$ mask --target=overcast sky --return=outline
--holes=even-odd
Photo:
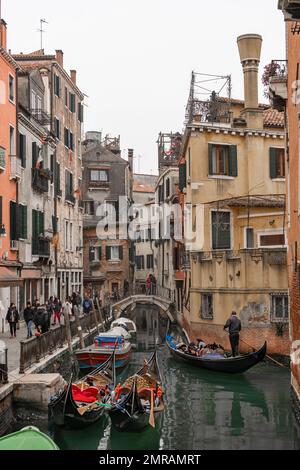
[[[203,73],[223,75],[232,74],[233,97],[243,98],[243,77],[236,42],[237,35],[248,33],[260,33],[264,39],[261,68],[273,59],[285,59],[284,23],[282,13],[277,10],[277,0],[165,0],[2,0],[2,16],[7,21],[9,30],[9,46],[14,53],[35,51],[40,48],[39,19],[44,17],[49,23],[45,28],[44,45],[47,53],[52,53],[56,49],[63,49],[65,56],[65,66],[68,70],[76,67],[78,74],[78,85],[86,95],[85,130],[102,130],[103,134],[120,135],[122,148],[134,148],[136,155],[143,157],[136,160],[136,172],[157,173],[157,136],[160,131],[182,131],[192,69]]]

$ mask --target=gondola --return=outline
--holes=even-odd
[[[99,392],[107,390],[107,385],[112,391],[116,385],[115,358],[115,350],[109,359],[97,369],[77,382],[73,383],[73,375],[68,384],[62,393],[57,397],[52,398],[48,406],[49,412],[49,418],[58,426],[62,426],[66,425],[72,428],[81,428],[94,423],[100,419],[109,409],[111,405],[107,401],[108,394],[99,400]]]
[[[167,344],[172,356],[177,360],[201,368],[215,372],[219,372],[233,374],[238,374],[243,373],[250,369],[264,360],[267,352],[267,343],[265,343],[261,349],[250,353],[246,355],[242,355],[237,357],[222,357],[218,355],[215,359],[211,354],[209,358],[193,356],[175,348],[176,344],[171,336],[167,336]]]
[[[145,363],[143,368],[137,372],[134,376],[130,377],[120,389],[120,399],[109,412],[112,424],[118,431],[139,432],[144,430],[150,426],[155,427],[159,426],[162,418],[165,407],[163,396],[158,393],[159,388],[162,392],[161,376],[158,364],[157,353],[156,351],[149,361]]]

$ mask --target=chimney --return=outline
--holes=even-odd
[[[62,50],[56,50],[56,60],[63,69],[63,60],[64,54]]]
[[[1,18],[0,25],[0,46],[5,50],[7,50],[7,26],[6,22],[2,19]]]
[[[134,162],[134,150],[132,149],[128,149],[128,161],[130,169],[130,170],[133,174]]]
[[[262,41],[263,41],[261,36],[256,34],[247,34],[238,37],[237,40],[241,62],[242,64],[244,75],[244,91],[245,109],[241,114],[246,119],[248,128],[263,128],[263,110],[259,109],[258,92],[258,74],[261,55]]]
[[[70,73],[71,79],[74,84],[75,85],[76,85],[76,81],[77,71],[75,70],[70,70]]]

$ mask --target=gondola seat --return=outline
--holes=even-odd
[[[97,401],[98,394],[99,392],[97,388],[95,387],[90,387],[85,390],[82,391],[76,384],[72,384],[72,394],[74,401],[78,402],[87,403],[93,403]]]

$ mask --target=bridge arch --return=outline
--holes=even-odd
[[[111,308],[111,316],[115,319],[120,318],[126,311],[129,307],[133,307],[138,304],[143,305],[149,304],[157,306],[160,310],[161,314],[169,318],[172,323],[175,321],[172,312],[173,306],[173,302],[170,300],[156,296],[148,295],[135,295],[124,299],[114,304]]]

